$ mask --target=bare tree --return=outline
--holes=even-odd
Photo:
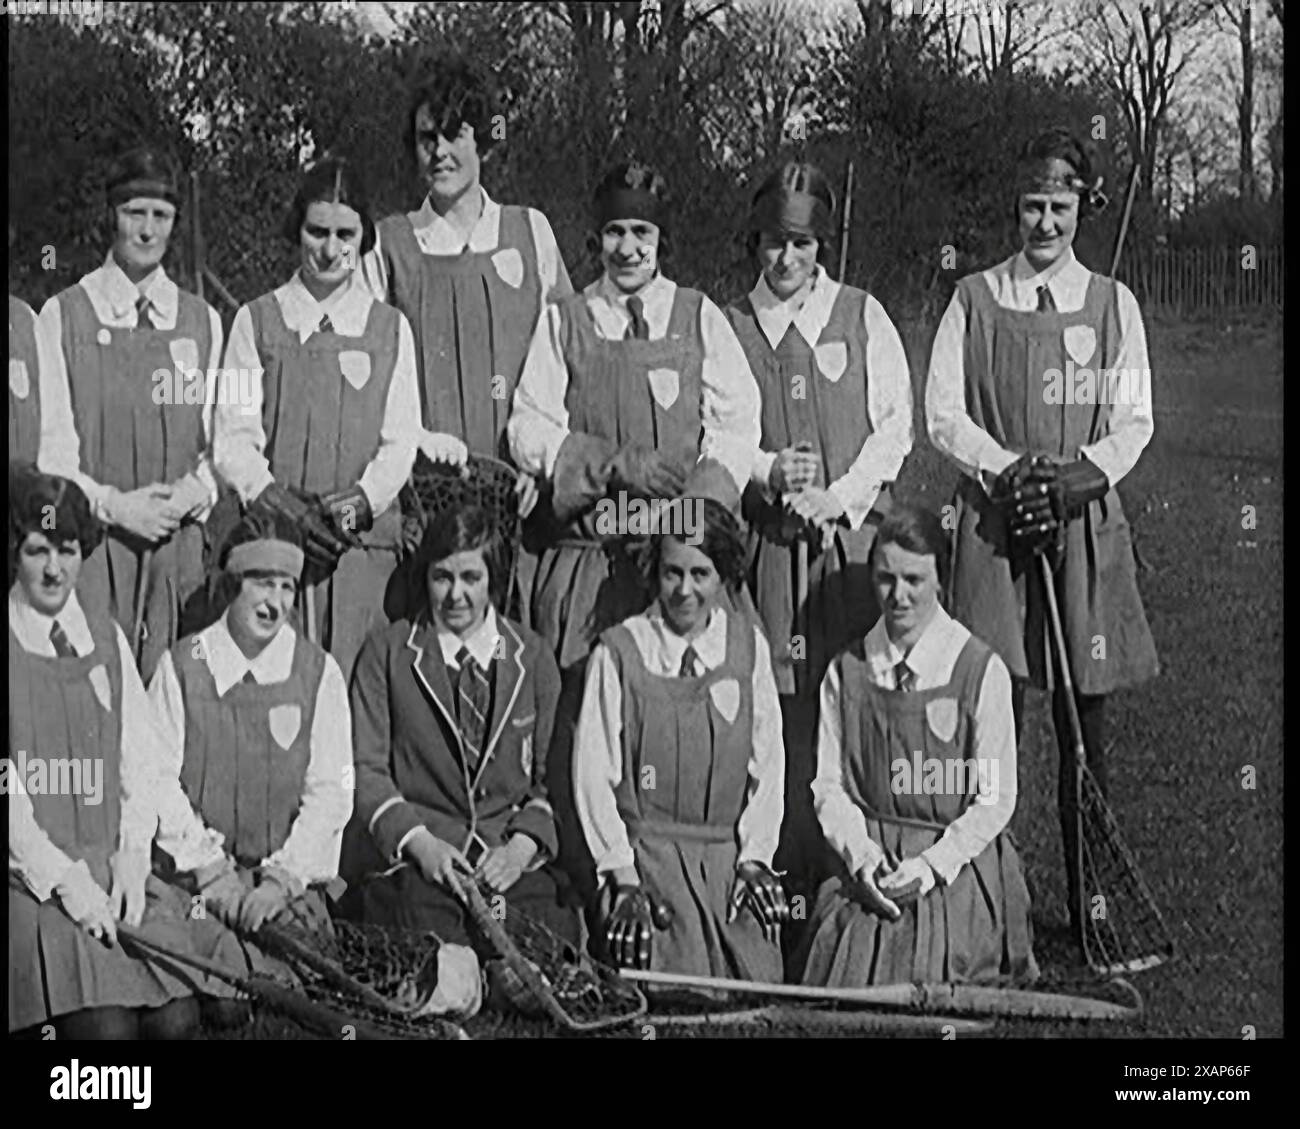
[[[1254,160],[1254,95],[1255,57],[1253,27],[1253,10],[1255,0],[1218,0],[1215,6],[1215,17],[1234,31],[1239,42],[1241,55],[1241,78],[1236,100],[1239,148],[1238,192],[1243,200],[1253,199],[1257,195]]]
[[[1203,0],[1143,0],[1137,4],[1095,0],[1081,30],[1087,43],[1095,50],[1095,74],[1122,106],[1129,145],[1141,168],[1140,191],[1149,207],[1153,199],[1160,135],[1166,121],[1172,92],[1197,45],[1188,32],[1203,20],[1211,6]]]

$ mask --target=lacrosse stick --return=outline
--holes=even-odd
[[[644,995],[633,985],[622,981],[612,969],[599,964],[539,922],[512,907],[504,906],[501,913],[494,912],[473,878],[463,881],[467,904],[473,922],[504,965],[508,996],[523,1012],[540,1011],[563,1029],[576,1032],[594,1032],[626,1024],[646,1014],[648,1005]]]
[[[1048,992],[979,985],[945,983],[884,985],[859,988],[835,988],[767,983],[623,968],[620,975],[635,982],[670,988],[705,990],[711,993],[733,994],[917,1012],[921,1014],[1017,1018],[1131,1021],[1142,1013],[1142,1000],[1133,988],[1119,981],[1115,982],[1128,997],[1128,1003]]]
[[[141,556],[135,589],[132,626],[130,641],[131,651],[138,666],[141,660],[145,606],[149,585],[149,577],[153,565],[155,549],[151,546],[144,550]]]
[[[317,626],[316,611],[316,589],[314,584],[308,583],[303,585],[303,601],[304,635],[311,643],[319,643],[318,637],[320,633]]]
[[[1076,905],[1085,960],[1095,973],[1109,977],[1142,971],[1162,964],[1174,955],[1174,944],[1156,903],[1122,837],[1119,825],[1088,766],[1050,562],[1040,555],[1041,572],[1045,590],[1056,659],[1067,708],[1074,751],[1075,847],[1071,862],[1077,882]],[[1088,912],[1086,889],[1102,899],[1100,918]]]
[[[680,1014],[654,1014],[649,1021],[655,1026],[707,1028],[744,1026],[766,1028],[785,1037],[793,1031],[803,1034],[844,1033],[856,1036],[874,1035],[913,1036],[973,1035],[988,1031],[993,1026],[992,1021],[948,1016],[853,1010],[839,1011],[795,1004],[773,1004],[732,1011],[714,1011]]]
[[[350,974],[327,953],[277,926],[266,926],[258,935],[258,944],[264,941],[299,974],[300,982],[292,985],[265,973],[241,974],[211,959],[176,950],[152,940],[133,927],[118,922],[117,933],[146,958],[193,969],[228,984],[272,1010],[328,1037],[336,1037],[350,1027],[358,1039],[375,1040],[412,1039],[468,1039],[463,1029],[438,1017],[416,1016],[419,1006],[409,990],[399,1003],[385,997]],[[373,930],[378,927],[352,927]]]

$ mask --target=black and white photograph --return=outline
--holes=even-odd
[[[58,1065],[29,1086],[38,1101],[100,1099],[148,1109],[150,1079],[168,1071],[163,1042],[206,1041],[229,1063],[266,1062],[247,1042],[637,1041],[808,1042],[827,1056],[891,1053],[884,1098],[915,1102],[963,1058],[997,1042],[1015,1057],[1067,1039],[1107,1056],[1080,1108],[1249,1104],[1256,1042],[1283,1036],[1283,0],[521,0],[517,2],[10,2],[4,4],[8,48],[9,470],[8,1032]],[[153,1044],[128,1059],[92,1042]]]

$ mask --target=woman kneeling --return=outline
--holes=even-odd
[[[936,515],[901,506],[881,523],[871,554],[871,576],[883,615],[864,638],[835,657],[821,685],[817,776],[813,783],[815,810],[828,843],[843,862],[843,872],[824,882],[814,909],[803,966],[804,983],[831,986],[1036,978],[1027,887],[1008,825],[1016,798],[1016,753],[1009,673],[1000,658],[943,610],[938,599],[948,572],[948,537]]]

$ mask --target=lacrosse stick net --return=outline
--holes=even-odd
[[[403,541],[407,546],[418,545],[433,525],[468,505],[477,506],[485,511],[507,549],[509,559],[503,562],[502,577],[508,576],[508,587],[497,595],[502,597],[501,607],[509,612],[518,580],[515,566],[521,532],[516,485],[518,471],[507,462],[487,456],[470,454],[463,467],[433,461],[422,451],[417,454],[410,478],[398,495],[404,526]]]
[[[525,1014],[543,1014],[563,1029],[575,1032],[592,1032],[622,1025],[645,1015],[649,1004],[637,986],[619,977],[615,970],[597,962],[534,918],[496,898],[491,906],[476,883],[470,879],[466,884],[466,902],[475,927],[501,964],[499,981],[511,1002]]]
[[[282,925],[266,925],[257,933],[257,945],[283,962],[283,973],[241,973],[217,961],[171,949],[121,924],[118,932],[149,959],[188,967],[227,983],[263,1007],[325,1037],[334,1039],[350,1027],[361,1040],[439,1040],[468,1038],[455,1023],[424,1013],[436,983],[437,939],[429,935],[386,930],[380,927],[335,923],[333,936]]]
[[[1174,943],[1157,904],[1121,832],[1118,823],[1087,763],[1051,566],[1044,555],[1040,561],[1057,664],[1064,689],[1074,748],[1075,773],[1076,841],[1072,863],[1078,881],[1076,910],[1079,918],[1084,956],[1090,968],[1100,976],[1111,977],[1137,973],[1163,964],[1174,956]]]

